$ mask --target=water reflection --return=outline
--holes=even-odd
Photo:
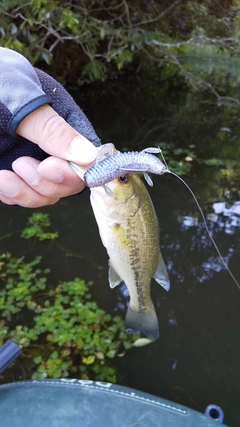
[[[186,216],[179,215],[178,217],[178,221],[181,225],[181,230],[183,230],[193,226],[196,226],[198,223],[198,218],[184,215]]]
[[[212,204],[212,209],[214,213],[208,214],[206,217],[208,221],[208,227],[212,237],[215,238],[214,236],[221,232],[231,235],[234,235],[238,231],[240,223],[240,202],[233,202],[229,208],[226,202],[219,201]],[[191,248],[193,251],[197,247],[201,246],[202,250],[212,245],[213,252],[214,252],[214,248],[204,224],[204,223],[199,224],[199,220],[197,216],[179,215],[178,217],[178,221],[180,225],[180,230],[183,232],[191,228],[195,228],[195,236],[192,236],[192,243]],[[210,255],[206,261],[202,263],[202,275],[196,276],[201,283],[211,277],[211,272],[219,272],[223,269],[226,269],[224,262],[230,269],[229,264],[234,252],[234,248],[230,246],[227,254],[221,253],[224,263],[223,263],[218,255]],[[171,271],[171,264],[167,266]],[[177,249],[176,245],[174,249]]]
[[[236,228],[240,226],[240,201],[236,201],[230,206],[232,207],[227,207],[227,203],[225,202],[218,202],[213,204],[214,214],[211,215],[211,219],[213,222],[217,222],[220,228],[224,230],[227,234],[231,234],[232,235],[236,232]]]

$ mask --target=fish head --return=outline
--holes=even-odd
[[[91,204],[96,206],[103,212],[115,218],[121,216],[130,215],[138,209],[139,205],[139,187],[142,182],[139,176],[135,173],[124,173],[121,176],[113,180],[102,186],[91,188]],[[96,164],[109,157],[119,152],[112,143],[101,145],[95,164]]]
[[[139,208],[143,199],[145,192],[147,191],[141,179],[137,173],[127,173],[109,182],[103,186],[91,188],[91,204],[101,210],[105,215],[110,216],[115,221],[121,219],[128,218],[135,215]]]

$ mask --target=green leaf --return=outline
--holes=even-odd
[[[84,364],[89,365],[93,364],[95,360],[95,355],[91,355],[87,357],[83,357],[82,361],[83,361]]]
[[[34,363],[37,364],[41,363],[42,361],[42,356],[38,356],[34,358],[33,359]]]
[[[21,237],[28,239],[34,237],[39,238],[40,241],[45,240],[52,240],[57,238],[59,233],[55,232],[46,232],[45,229],[51,226],[49,215],[45,213],[36,212],[32,214],[32,215],[28,220],[28,224],[22,232]]]

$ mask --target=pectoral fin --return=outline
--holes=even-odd
[[[109,261],[109,273],[108,278],[109,280],[109,284],[112,289],[118,285],[123,281],[121,278],[112,266],[111,263],[110,259]]]
[[[159,254],[159,256],[158,265],[156,271],[153,277],[157,283],[158,283],[167,291],[169,291],[170,287],[170,283],[168,273],[162,256],[160,252]]]

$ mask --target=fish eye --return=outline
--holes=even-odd
[[[127,183],[128,181],[128,175],[123,175],[118,178],[119,182],[123,183]]]

